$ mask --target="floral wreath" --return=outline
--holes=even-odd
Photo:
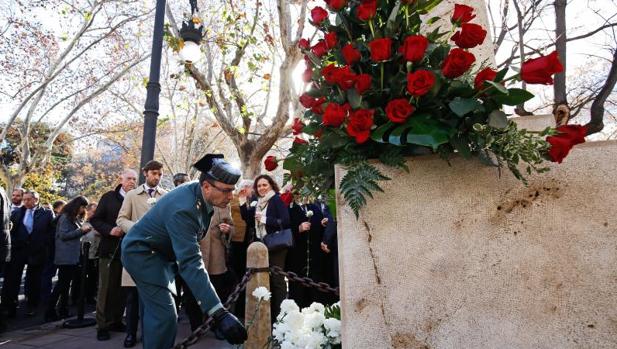
[[[384,164],[409,171],[403,157],[416,154],[437,153],[446,159],[456,153],[465,158],[478,158],[486,164],[500,168],[507,167],[515,177],[526,183],[525,174],[548,171],[542,164],[546,160],[561,162],[575,144],[583,143],[588,130],[582,125],[568,125],[536,132],[518,128],[502,109],[504,105],[515,106],[533,98],[533,94],[523,89],[508,86],[519,81],[531,84],[553,84],[552,74],[564,71],[556,52],[525,61],[519,71],[512,66],[496,71],[486,64],[477,61],[470,49],[483,43],[488,32],[480,25],[472,22],[475,16],[473,7],[456,4],[451,15],[452,31],[442,32],[439,27],[427,33],[423,26],[423,17],[442,0],[326,0],[327,10],[318,6],[311,10],[311,23],[323,34],[315,43],[301,38],[299,45],[305,55],[307,68],[303,75],[304,81],[311,86],[299,99],[306,110],[303,117],[294,119],[292,128],[295,138],[289,154],[284,160],[284,168],[289,171],[286,177],[302,195],[318,196],[332,189],[334,181],[334,164],[344,165],[348,169],[340,184],[341,193],[356,215],[374,191],[381,191],[378,181],[388,179],[366,160],[376,158]],[[277,158],[269,157],[265,167],[276,168]],[[426,19],[428,25],[435,23],[439,17]],[[511,69],[514,75],[505,77]]]

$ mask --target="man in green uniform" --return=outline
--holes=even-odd
[[[243,343],[247,337],[246,330],[236,317],[227,311],[222,305],[211,284],[201,256],[198,242],[208,230],[214,206],[226,207],[231,200],[234,187],[241,175],[238,169],[232,167],[224,160],[222,155],[208,154],[194,165],[201,173],[199,181],[180,186],[163,197],[132,227],[122,242],[122,261],[125,268],[135,281],[143,303],[143,348],[148,349],[170,349],[175,341],[177,325],[177,313],[172,295],[175,291],[175,277],[178,272],[191,290],[203,312],[214,318],[215,330],[233,344]]]

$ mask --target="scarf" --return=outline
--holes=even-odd
[[[261,212],[263,216],[266,214],[269,200],[276,194],[273,190],[271,190],[262,197],[258,198],[256,209],[256,213]],[[261,240],[267,234],[266,227],[267,225],[256,219],[255,218],[256,234],[257,238]]]

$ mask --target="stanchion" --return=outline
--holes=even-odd
[[[80,328],[92,326],[96,324],[96,320],[92,318],[84,318],[85,299],[85,294],[88,256],[89,255],[90,242],[85,242],[84,245],[81,263],[82,264],[80,284],[81,284],[80,291],[77,308],[78,308],[77,317],[78,318],[74,319],[66,320],[63,324],[63,328]]]

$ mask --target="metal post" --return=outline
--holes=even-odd
[[[78,301],[78,313],[76,319],[66,320],[63,324],[63,328],[81,328],[95,325],[97,321],[93,318],[85,318],[84,315],[85,299],[84,301],[85,295],[86,281],[87,267],[89,255],[90,242],[85,242],[83,248],[81,259],[81,266],[80,291]]]
[[[161,88],[159,82],[162,50],[164,26],[165,6],[166,0],[157,0],[156,5],[155,19],[152,46],[149,80],[147,86],[147,95],[145,103],[142,148],[140,164],[140,169],[144,167],[147,162],[153,159],[155,150],[155,145],[157,122],[159,111],[159,96]],[[144,176],[141,170],[139,172],[139,183],[144,183]]]

